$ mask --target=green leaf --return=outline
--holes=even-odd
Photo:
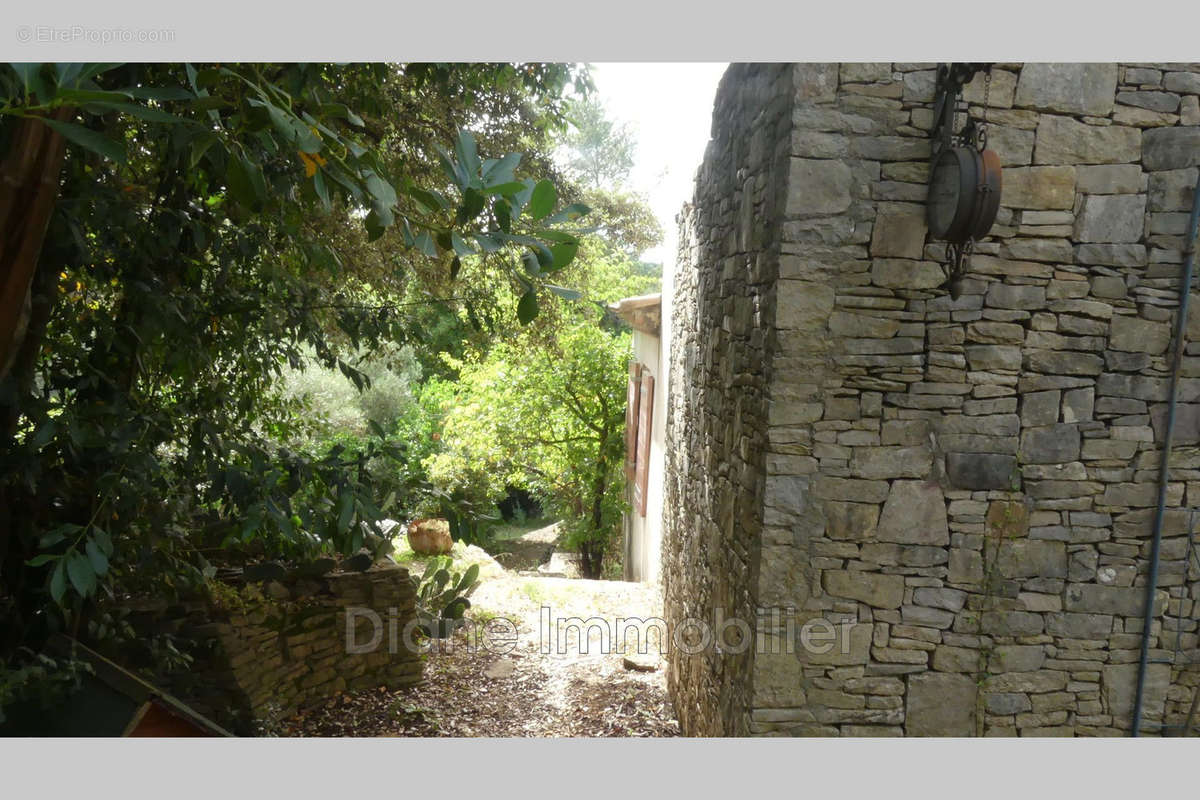
[[[528,212],[532,219],[539,220],[552,212],[557,199],[557,193],[553,184],[546,179],[536,183],[529,201]]]
[[[66,557],[67,571],[71,584],[81,597],[89,597],[94,591],[96,587],[96,575],[91,563],[86,556],[72,549]]]
[[[433,585],[436,591],[440,591],[446,584],[449,580],[450,576],[447,568],[443,566],[438,568],[433,577]]]
[[[531,288],[524,293],[518,302],[517,311],[518,319],[522,325],[526,325],[538,316],[538,303],[535,289]]]
[[[385,206],[377,205],[371,212],[375,214],[379,224],[385,227],[390,227],[394,222],[394,214],[391,206]]]
[[[56,99],[76,105],[105,102],[125,102],[133,97],[128,92],[118,91],[83,89],[66,88],[60,87],[56,94]]]
[[[450,235],[451,246],[457,256],[464,257],[474,255],[474,252],[457,232],[451,232]]]
[[[155,100],[160,102],[175,101],[186,101],[191,100],[196,96],[187,90],[177,87],[137,87],[126,90],[131,96],[137,99]]]
[[[386,231],[387,226],[383,225],[376,211],[373,208],[366,216],[364,220],[364,224],[368,234],[368,241],[375,241],[381,237]]]
[[[421,252],[430,257],[437,257],[437,250],[431,235],[427,230],[415,236],[415,246]]]
[[[45,103],[51,100],[52,96],[46,87],[40,73],[43,65],[40,63],[19,62],[9,64],[21,80],[27,96],[36,96],[40,103]]]
[[[532,251],[527,251],[521,256],[526,272],[532,277],[541,277],[543,271],[539,260],[536,253]]]
[[[473,237],[480,247],[486,253],[490,253],[495,252],[502,248],[502,244],[492,237],[484,234],[475,234]]]
[[[505,200],[499,199],[493,204],[493,208],[500,230],[507,233],[511,230],[511,209],[509,203]]]
[[[588,206],[582,203],[574,203],[567,206],[545,220],[545,224],[557,224],[563,222],[572,221],[590,213],[592,209]]]
[[[69,141],[91,151],[99,154],[110,160],[120,164],[125,164],[127,160],[124,144],[108,138],[97,132],[78,124],[60,121],[44,117],[41,121]]]
[[[66,588],[66,559],[59,559],[57,564],[51,575],[49,586],[50,593],[52,598],[57,605],[62,606]]]
[[[461,620],[465,612],[471,605],[470,601],[464,597],[459,597],[450,601],[442,610],[441,615],[444,619]]]
[[[241,155],[236,155],[229,160],[228,168],[226,174],[226,184],[229,191],[235,201],[246,208],[256,211],[260,209],[265,198],[265,182],[257,165],[252,164]]]
[[[207,89],[217,84],[220,80],[222,73],[221,69],[209,68],[197,71],[195,78],[195,84],[198,88]]]
[[[339,501],[337,528],[339,534],[344,534],[349,531],[353,519],[354,509],[354,498],[353,493],[348,490],[343,490],[340,496]]]
[[[439,211],[445,209],[446,205],[443,198],[439,195],[414,186],[407,189],[407,193],[415,199],[426,211],[431,212]]]
[[[113,550],[113,546],[110,535],[104,529],[95,529],[92,535],[92,537],[105,555],[111,557]]]
[[[210,147],[218,141],[216,134],[206,133],[193,141],[191,146],[190,161],[190,167],[195,168]]]
[[[57,63],[55,67],[57,74],[57,81],[60,87],[74,87],[77,83],[79,76],[85,65],[78,62],[65,62],[63,63]]]
[[[38,567],[55,560],[59,558],[59,556],[55,554],[43,554],[37,556],[25,562],[28,567]]]
[[[579,246],[577,243],[564,243],[552,245],[550,249],[553,256],[553,269],[560,269],[571,263],[576,256]]]
[[[463,193],[463,201],[457,213],[457,219],[460,224],[466,223],[472,220],[482,212],[486,204],[486,198],[482,193],[472,188],[468,188]]]
[[[571,301],[582,299],[582,292],[577,290],[550,284],[546,284],[546,288],[557,295]]]
[[[515,169],[521,161],[522,155],[518,153],[511,153],[491,162],[489,166],[485,167],[482,174],[484,185],[488,190],[494,190],[503,185],[511,186],[515,184],[519,187],[512,191],[519,191],[521,185],[515,181],[514,174]]]
[[[124,65],[123,62],[91,62],[93,63],[83,63],[76,79],[76,84],[90,79],[103,73]]]
[[[368,191],[376,200],[378,205],[389,209],[397,204],[397,196],[395,191],[391,184],[386,181],[373,171],[369,171],[366,176],[366,187]]]
[[[321,171],[339,185],[343,187],[348,195],[356,201],[360,203],[364,201],[362,190],[358,183],[350,178],[349,175],[334,162],[330,162],[321,168]]]
[[[183,123],[191,123],[191,120],[154,108],[127,103],[99,102],[90,105],[117,111],[152,122],[156,122],[172,124]]]
[[[267,188],[265,178],[262,167],[259,163],[246,159],[244,163],[256,196],[260,200],[260,205],[266,201],[267,197]]]
[[[525,188],[511,195],[510,200],[513,217],[518,217],[530,200],[536,184],[533,180],[528,178],[521,181]]]
[[[55,528],[43,535],[39,539],[39,547],[45,549],[50,547],[64,540],[69,534],[76,533],[83,529],[78,524],[66,523]]]
[[[462,165],[468,177],[473,177],[479,173],[481,165],[477,152],[476,142],[472,134],[465,130],[460,130],[458,134],[455,149],[455,154],[458,160]]]
[[[191,104],[194,111],[209,111],[229,106],[230,104],[225,100],[219,97],[213,96],[199,96],[194,99]]]
[[[251,106],[265,109],[273,127],[287,140],[293,143],[301,150],[306,153],[312,154],[320,152],[322,145],[320,138],[313,132],[312,128],[290,112],[274,104],[254,99],[248,101]]]
[[[439,162],[444,174],[450,182],[460,187],[465,187],[469,185],[470,181],[461,164],[453,159],[449,153],[439,146],[435,146],[435,150],[438,155]]]
[[[363,127],[364,123],[362,119],[345,105],[338,103],[330,103],[321,105],[320,109],[322,114],[343,118],[356,127]]]
[[[33,62],[11,62],[9,65],[27,87],[33,78],[40,70],[42,64]]]
[[[340,359],[337,359],[337,366],[342,373],[355,384],[356,388],[361,392],[365,387],[369,385],[369,379],[366,374]],[[341,453],[339,448],[336,453]]]
[[[85,547],[87,557],[96,575],[102,576],[107,573],[109,565],[108,559],[96,542],[89,540]]]
[[[313,184],[314,190],[322,205],[323,209],[327,212],[332,209],[331,199],[328,187],[324,179],[322,171],[318,170],[313,177]]]
[[[47,419],[38,429],[30,441],[30,444],[33,449],[39,451],[47,445],[54,437],[57,427],[53,419]]]
[[[511,196],[525,188],[523,183],[515,182],[508,182],[486,187],[486,193],[489,195]]]

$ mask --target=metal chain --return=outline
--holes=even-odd
[[[955,132],[957,122],[958,104],[958,92],[948,92],[947,102],[951,103],[950,128],[950,136],[949,138],[951,146],[955,146],[962,143],[961,142]],[[948,83],[955,85],[951,82],[952,70],[948,70]]]
[[[978,132],[976,137],[978,149],[982,150],[986,148],[987,140],[987,132],[988,112],[990,105],[990,89],[992,77],[991,70],[989,67],[985,73],[985,97],[983,106],[982,119],[978,127]]]

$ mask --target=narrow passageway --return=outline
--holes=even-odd
[[[642,583],[550,577],[536,567],[549,565],[553,541],[544,528],[516,539],[508,550],[517,557],[508,570],[477,548],[466,548],[464,558],[481,563],[482,585],[472,597],[471,624],[426,656],[425,684],[402,691],[377,690],[342,694],[321,707],[285,720],[277,734],[288,736],[479,736],[494,737],[678,736],[678,727],[665,687],[665,662],[654,642],[640,655],[633,627],[622,645],[616,620],[648,620],[661,617],[662,600],[657,587]],[[595,621],[587,630],[587,648],[579,645],[581,625],[567,621]],[[542,548],[531,563],[528,555],[540,544]],[[608,643],[598,621],[604,620]],[[415,575],[422,565],[411,564]]]

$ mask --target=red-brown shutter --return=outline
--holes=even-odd
[[[642,376],[640,385],[639,416],[637,435],[637,455],[635,467],[634,494],[634,504],[640,516],[645,516],[646,510],[649,452],[652,428],[652,418],[654,387],[654,377],[647,371]]]
[[[625,469],[626,479],[631,485],[634,480],[638,437],[638,432],[640,388],[640,379],[642,364],[632,361],[629,367],[629,375],[627,391],[627,406],[625,436]]]

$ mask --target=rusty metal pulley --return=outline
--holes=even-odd
[[[957,298],[961,291],[961,278],[975,242],[988,234],[995,221],[999,208],[1002,185],[1000,158],[986,147],[986,129],[983,122],[972,118],[968,112],[962,131],[954,133],[954,120],[963,86],[970,81],[979,70],[989,68],[986,64],[967,63],[963,64],[943,64],[938,67],[932,154],[926,206],[926,220],[931,237],[947,242],[947,256],[943,266],[952,296]],[[990,92],[990,73],[986,89]]]

